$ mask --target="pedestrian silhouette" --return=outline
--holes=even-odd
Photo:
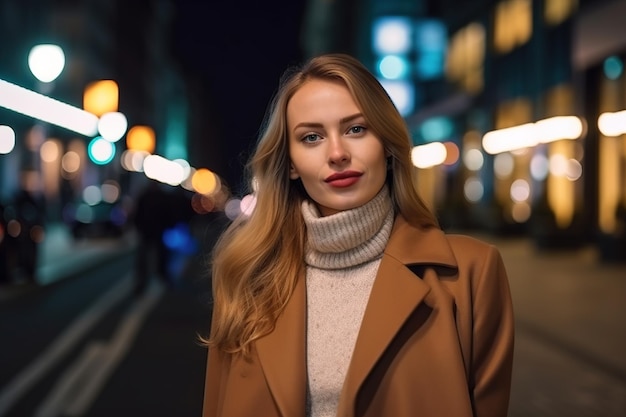
[[[41,199],[32,192],[25,188],[20,188],[14,197],[11,205],[5,208],[6,234],[9,265],[8,269],[9,279],[23,280],[29,283],[35,283],[38,257],[39,246],[44,237],[44,208]]]
[[[138,242],[135,269],[135,280],[134,293],[137,297],[144,292],[149,281],[151,274],[156,274],[168,287],[172,284],[168,266],[170,255],[169,251],[163,239],[165,231],[174,224],[170,200],[168,195],[157,182],[151,181],[138,196],[132,219],[137,232]]]

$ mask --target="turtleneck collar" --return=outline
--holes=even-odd
[[[394,212],[388,188],[385,184],[380,192],[371,200],[362,206],[352,209],[339,212],[329,216],[322,217],[314,202],[306,199],[302,204],[302,213],[307,229],[307,244],[305,250],[305,261],[307,265],[323,269],[337,269],[355,266],[379,258],[385,249],[393,224]]]

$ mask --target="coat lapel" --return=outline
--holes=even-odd
[[[456,267],[456,261],[442,231],[438,229],[420,229],[408,224],[402,217],[398,215],[384,254],[371,292],[344,385],[338,410],[350,410],[355,403],[357,392],[374,365],[382,355],[405,321],[430,291],[430,287],[410,270],[406,265],[439,265]],[[304,274],[302,274],[284,311],[277,320],[274,331],[258,340],[256,346],[260,363],[275,402],[281,415],[285,417],[304,417],[306,398],[306,291]]]
[[[456,267],[456,261],[452,252],[442,231],[438,229],[418,229],[408,224],[402,217],[398,216],[380,265],[368,302],[344,385],[339,407],[340,410],[349,410],[355,402],[357,392],[377,361],[382,355],[409,316],[424,299],[430,290],[429,286],[409,269],[406,265],[430,264]]]
[[[260,362],[272,395],[281,415],[287,417],[304,417],[305,413],[306,389],[306,359],[305,354],[306,308],[304,276],[300,275],[292,296],[284,310],[277,320],[274,331],[258,340],[256,346]]]

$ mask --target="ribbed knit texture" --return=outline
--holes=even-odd
[[[302,212],[306,223],[308,240],[305,253],[307,300],[307,363],[309,382],[309,394],[307,400],[307,417],[335,417],[341,391],[363,315],[376,273],[393,224],[394,214],[388,189],[386,185],[371,201],[360,207],[321,218],[314,203],[305,201],[302,206]]]

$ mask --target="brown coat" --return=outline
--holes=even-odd
[[[506,273],[500,254],[494,247],[468,237],[447,235],[437,229],[423,230],[409,225],[402,217],[398,217],[382,259],[366,309],[341,396],[337,417],[369,417],[380,416],[403,417],[501,417],[507,414],[512,368],[514,329],[512,305]],[[274,331],[256,342],[252,360],[248,361],[210,350],[207,367],[203,417],[305,417],[306,387],[307,382],[305,349],[306,299],[304,277],[301,278],[284,312],[279,318]]]

